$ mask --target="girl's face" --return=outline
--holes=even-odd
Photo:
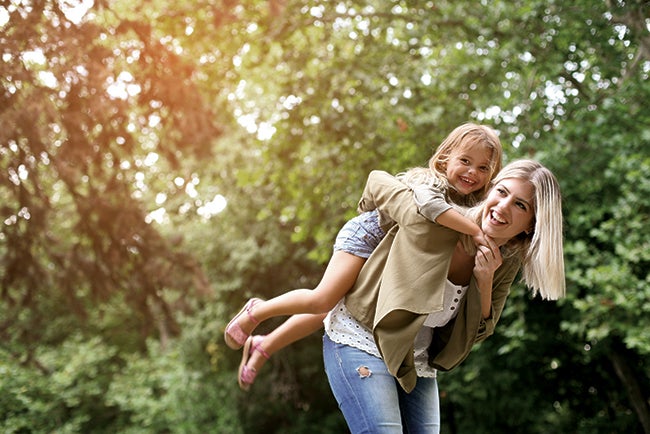
[[[446,173],[449,184],[461,195],[467,195],[483,188],[489,180],[490,168],[490,162],[492,154],[491,150],[485,148],[480,146],[467,146],[463,149],[451,153],[446,164]]]
[[[518,178],[508,178],[502,180],[491,189],[484,203],[481,226],[484,233],[492,238],[501,246],[517,235],[525,231],[530,232],[533,228],[533,223],[535,211],[534,206],[534,197],[535,193],[533,185],[529,182]]]

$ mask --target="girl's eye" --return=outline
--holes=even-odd
[[[478,169],[482,172],[487,173],[489,170],[490,169],[486,166],[482,166]]]
[[[496,190],[499,194],[504,195],[506,194],[505,190],[502,188],[496,188]]]
[[[464,164],[468,165],[469,164],[469,160],[464,158],[461,158],[460,161]]]
[[[518,202],[517,201],[517,206],[523,210],[526,211],[527,209],[526,205],[524,203]]]

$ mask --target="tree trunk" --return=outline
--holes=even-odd
[[[613,365],[616,374],[623,384],[627,393],[632,406],[643,428],[643,433],[650,434],[650,409],[647,400],[644,396],[633,371],[626,359],[619,351],[612,351],[609,358]]]

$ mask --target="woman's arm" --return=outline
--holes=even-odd
[[[447,371],[459,365],[470,353],[474,344],[483,340],[492,335],[502,312],[512,284],[520,268],[521,262],[520,257],[510,257],[504,260],[503,265],[495,270],[491,294],[491,315],[487,318],[482,317],[481,293],[475,276],[472,278],[465,301],[461,305],[457,316],[444,326],[435,329],[432,343],[429,349],[430,364],[440,370]]]
[[[519,271],[521,262],[519,257],[505,259],[502,266],[495,271],[493,276],[489,303],[491,311],[487,318],[481,316],[478,331],[475,340],[477,342],[481,341],[492,335],[499,320],[504,307],[512,285]],[[482,295],[478,286],[478,282],[474,276],[470,284],[470,290],[473,288],[478,293]],[[485,302],[479,301],[482,313]],[[477,297],[472,303],[477,304],[481,297]]]
[[[481,313],[484,320],[492,317],[492,297],[494,273],[502,264],[503,260],[499,248],[491,238],[485,237],[486,245],[481,245],[477,250],[473,272],[473,275],[480,293]]]

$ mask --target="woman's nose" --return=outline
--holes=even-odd
[[[511,201],[510,198],[506,197],[499,200],[495,207],[498,211],[503,212],[508,209],[509,206]]]

